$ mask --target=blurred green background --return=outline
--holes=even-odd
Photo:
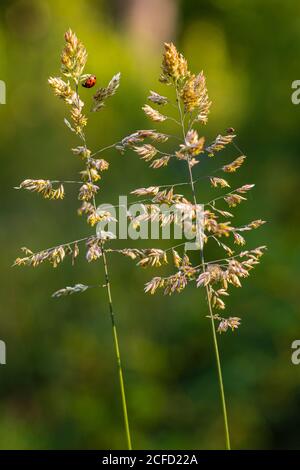
[[[0,449],[117,449],[125,446],[117,375],[105,291],[92,290],[80,295],[56,300],[50,298],[52,292],[68,284],[103,282],[102,263],[87,264],[82,258],[73,269],[67,261],[55,271],[45,264],[35,270],[11,268],[20,246],[27,245],[35,251],[90,234],[85,221],[76,216],[76,192],[70,188],[64,202],[52,202],[12,188],[25,178],[75,179],[81,166],[68,150],[78,142],[64,125],[65,106],[51,95],[46,78],[59,73],[59,58],[65,30],[71,25],[89,50],[88,72],[97,74],[99,85],[105,85],[114,73],[122,71],[122,82],[118,93],[101,113],[92,116],[88,130],[89,145],[94,149],[110,144],[139,128],[153,128],[141,111],[149,89],[164,91],[158,81],[163,40],[173,40],[185,55],[194,71],[204,70],[213,105],[208,125],[203,129],[208,140],[231,125],[238,133],[238,143],[249,158],[236,177],[236,186],[246,182],[258,185],[248,201],[236,210],[240,223],[262,217],[269,223],[249,236],[249,248],[267,243],[269,250],[261,264],[241,290],[234,290],[228,303],[228,314],[242,317],[242,326],[236,334],[229,333],[219,337],[233,446],[237,448],[277,449],[300,448],[300,367],[291,364],[291,342],[300,338],[299,298],[299,138],[300,107],[291,103],[291,82],[300,78],[300,5],[298,1],[187,0],[123,1],[78,0],[71,2],[56,0],[1,0],[0,77],[7,84],[7,105],[0,105],[1,211],[0,241],[1,245],[0,338],[7,344],[7,365],[0,367]],[[211,334],[203,292],[192,287],[174,297],[144,296],[142,285],[158,271],[143,271],[126,259],[110,256],[114,300],[121,342],[134,448],[150,449],[218,449],[224,446],[223,427]],[[181,162],[159,171],[151,170],[133,154],[122,156],[113,151],[102,155],[111,162],[110,171],[105,175],[99,201],[117,203],[118,196],[138,187],[160,182],[183,181]],[[204,184],[198,188],[200,198],[207,199],[212,191]],[[208,171],[204,163],[195,168],[195,175]],[[219,155],[212,163],[218,167],[225,157]],[[84,99],[90,100],[91,91],[83,90]],[[233,150],[226,158],[237,157]]]

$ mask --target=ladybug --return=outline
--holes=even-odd
[[[87,88],[91,88],[95,86],[97,79],[95,75],[90,75],[82,84],[83,87]]]
[[[226,130],[227,134],[233,134],[235,131],[235,129],[231,127]]]

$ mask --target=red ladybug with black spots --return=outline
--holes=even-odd
[[[235,131],[236,130],[232,127],[230,127],[226,130],[227,134],[233,134]]]
[[[95,75],[90,75],[82,84],[83,87],[87,88],[91,88],[95,86],[97,79]]]

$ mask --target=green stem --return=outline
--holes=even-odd
[[[214,347],[217,365],[218,377],[219,381],[220,393],[222,405],[223,414],[225,431],[226,445],[226,450],[231,450],[230,439],[228,420],[226,403],[225,396],[221,364],[218,345],[216,330],[210,298],[208,287],[206,285],[206,290],[209,308],[212,330]]]
[[[225,432],[226,447],[227,451],[231,449],[230,443],[230,439],[228,421],[227,411],[224,388],[222,372],[219,350],[216,331],[214,319],[213,311],[211,303],[211,298],[208,286],[206,286],[206,292],[210,315],[212,329],[214,349],[215,353],[219,383],[220,394],[222,406]],[[197,201],[192,171],[192,167],[190,163],[190,159],[187,160],[190,182],[195,208],[198,206]],[[180,99],[177,87],[176,88],[176,94],[179,113],[182,126],[184,141],[185,143],[186,135],[185,135],[184,118],[183,113],[181,108]],[[201,249],[201,262],[203,270],[205,272],[205,267],[204,248],[202,244]],[[197,235],[201,233],[201,229],[198,225],[197,230]],[[196,210],[197,226],[199,223],[198,217]]]
[[[114,344],[117,363],[121,395],[122,406],[124,419],[125,430],[128,450],[132,450],[132,446],[131,439],[128,416],[127,406],[124,383],[123,373],[120,350],[118,336],[113,308],[111,290],[106,253],[103,242],[102,241],[101,246],[102,258],[104,267],[105,277],[106,282],[105,286],[107,290],[108,299],[110,316],[111,320]],[[81,132],[80,137],[84,145],[85,149],[87,149],[86,137],[84,132]],[[77,106],[80,111],[79,101],[80,99],[78,89],[78,82],[77,80],[76,85]],[[92,183],[92,179],[90,169],[90,165],[91,164],[87,163],[87,168],[89,176],[89,182]],[[94,209],[96,212],[97,208],[95,196],[93,196],[93,203]],[[115,146],[115,143],[111,146],[107,147],[103,150]],[[99,154],[101,150],[93,154],[94,155]]]
[[[112,297],[109,277],[107,260],[106,257],[106,252],[102,246],[102,255],[104,267],[105,274],[106,286],[108,297],[110,315],[112,326],[113,335],[115,351],[117,362],[121,396],[124,421],[127,443],[128,450],[132,450],[132,446],[131,439],[128,416],[126,397],[124,384],[123,371],[119,344],[114,312],[113,310]]]
[[[226,449],[229,450],[231,449],[230,443],[230,439],[228,421],[227,410],[225,396],[223,380],[221,364],[218,344],[212,307],[211,302],[211,298],[208,286],[206,286],[206,292],[210,315],[212,330],[214,347],[217,366],[218,377],[219,381],[220,394],[222,406],[224,423],[226,444]],[[195,206],[197,207],[197,202],[192,171],[191,165],[189,160],[187,161],[189,170],[190,182],[191,187]],[[202,245],[201,247],[201,260],[202,264],[203,272],[205,271],[205,265],[204,250]],[[197,233],[201,234],[199,226],[197,229]]]

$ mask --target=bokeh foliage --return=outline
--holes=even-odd
[[[26,245],[37,250],[89,234],[89,228],[76,215],[75,192],[70,191],[64,202],[45,201],[35,195],[13,191],[13,187],[26,177],[58,179],[76,177],[80,165],[68,150],[75,142],[63,124],[64,106],[54,99],[48,88],[47,77],[57,73],[63,33],[70,25],[84,42],[89,52],[88,70],[97,75],[99,83],[105,85],[114,73],[122,71],[122,82],[118,93],[101,113],[92,116],[88,132],[91,145],[96,149],[116,141],[137,128],[151,127],[141,110],[149,89],[161,90],[158,80],[161,51],[145,47],[142,55],[105,1],[79,0],[71,3],[54,0],[2,0],[0,32],[0,78],[7,83],[7,105],[0,106],[1,210],[1,288],[0,337],[7,343],[7,365],[0,367],[0,448],[121,448],[125,446],[111,334],[105,292],[92,290],[81,295],[59,300],[50,299],[50,294],[67,284],[102,282],[103,272],[99,265],[87,265],[83,259],[73,269],[67,262],[55,271],[44,265],[35,270],[10,268],[19,246]],[[249,247],[267,243],[270,250],[254,275],[230,298],[230,314],[242,317],[243,323],[238,333],[220,336],[220,343],[234,448],[300,448],[300,368],[291,364],[291,342],[300,337],[299,298],[299,209],[298,205],[300,108],[291,103],[291,82],[299,77],[300,33],[298,2],[223,0],[189,0],[179,3],[177,35],[171,38],[184,53],[195,72],[204,69],[213,106],[208,125],[204,129],[208,139],[232,125],[239,135],[238,142],[248,157],[247,163],[237,176],[239,182],[254,182],[257,186],[248,202],[238,209],[241,223],[261,217],[270,223],[249,237]],[[200,290],[189,288],[179,297],[144,296],[143,285],[153,273],[136,268],[130,261],[111,256],[113,287],[123,352],[133,439],[136,448],[223,448],[223,431],[211,337],[204,296]],[[112,151],[104,155],[111,163],[110,173],[103,178],[102,202],[117,202],[117,197],[136,187],[182,178],[181,164],[172,166],[173,176],[163,170],[151,171],[134,155],[121,156]],[[207,199],[210,189],[205,185],[198,189],[200,198]],[[208,170],[204,164],[196,166],[197,175]],[[82,92],[89,100],[89,90]]]

